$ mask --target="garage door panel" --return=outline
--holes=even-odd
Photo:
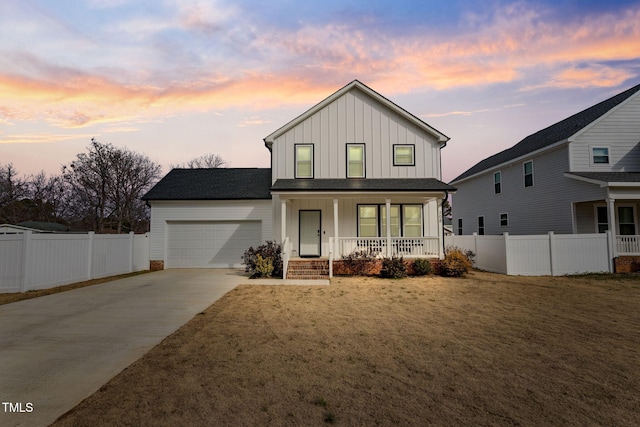
[[[174,222],[168,224],[167,268],[204,268],[227,267],[241,267],[241,257],[246,249],[261,244],[261,222],[257,221],[223,222]]]

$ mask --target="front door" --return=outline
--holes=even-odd
[[[299,253],[301,257],[319,257],[321,254],[321,211],[317,210],[299,210]]]

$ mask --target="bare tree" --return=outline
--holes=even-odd
[[[170,165],[170,169],[179,168],[186,168],[190,169],[203,168],[222,168],[226,167],[227,163],[221,156],[211,153],[194,158],[189,161],[182,164]]]
[[[63,175],[73,190],[71,199],[69,204],[75,217],[84,222],[87,227],[99,233],[104,232],[107,226],[119,233],[125,231],[144,231],[139,228],[148,218],[148,210],[140,198],[159,178],[161,169],[159,165],[151,161],[147,156],[125,149],[117,148],[110,144],[103,144],[92,138],[88,153],[80,153],[70,165],[63,167]]]
[[[0,165],[0,223],[17,223],[23,221],[24,213],[24,207],[22,202],[26,195],[26,186],[25,181],[19,178],[17,172],[12,163],[4,165]]]

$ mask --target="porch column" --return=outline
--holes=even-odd
[[[287,236],[286,230],[287,212],[287,208],[288,200],[282,198],[281,203],[281,244],[283,244]]]
[[[611,241],[612,257],[615,258],[618,256],[616,230],[617,230],[615,210],[615,199],[610,197],[608,199],[608,212],[609,228]]]
[[[386,199],[385,204],[386,202],[386,221],[385,228],[386,226],[387,250],[387,257],[391,257],[392,255],[391,240],[391,214],[390,210],[391,206],[391,201],[390,199]]]
[[[332,249],[334,254],[334,258],[343,255],[338,253],[339,247],[339,243],[338,239],[339,235],[339,218],[338,199],[333,199],[333,209],[334,231],[334,248],[330,248]]]
[[[443,222],[444,218],[443,211],[443,203],[444,199],[437,199],[437,219],[438,217],[437,224],[437,230],[439,241],[439,258],[442,259],[444,258],[444,241]]]

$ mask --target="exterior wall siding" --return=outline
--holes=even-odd
[[[314,145],[314,178],[346,178],[346,144],[353,143],[365,144],[365,166],[367,178],[393,178],[432,177],[440,179],[440,151],[439,144],[434,137],[374,100],[357,89],[353,89],[282,135],[273,143],[273,182],[280,178],[295,178],[294,143],[309,143]],[[415,166],[393,166],[393,144],[410,144],[415,146],[414,152]]]
[[[596,200],[605,200],[606,190],[595,185],[564,177],[564,173],[569,171],[569,159],[568,150],[566,145],[535,157],[520,160],[511,164],[487,171],[479,176],[454,184],[458,189],[452,200],[454,234],[458,234],[458,219],[463,218],[463,234],[467,235],[478,231],[477,217],[484,216],[485,234],[494,235],[506,232],[515,235],[544,234],[550,231],[557,233],[573,233],[574,202]],[[523,163],[533,159],[534,183],[532,187],[524,187]],[[493,173],[501,170],[502,191],[499,195],[494,193]],[[500,216],[503,212],[508,214],[508,226],[500,226]]]
[[[590,171],[595,172],[640,172],[640,94],[637,94],[621,105],[578,136],[570,145],[571,155],[571,171],[580,172]],[[609,147],[609,165],[592,165],[591,160],[591,147]]]
[[[224,200],[220,201],[151,201],[152,208],[151,227],[150,260],[165,260],[166,244],[167,221],[235,221],[250,220],[262,222],[262,240],[272,240],[274,237],[273,233],[272,204],[271,200]]]

